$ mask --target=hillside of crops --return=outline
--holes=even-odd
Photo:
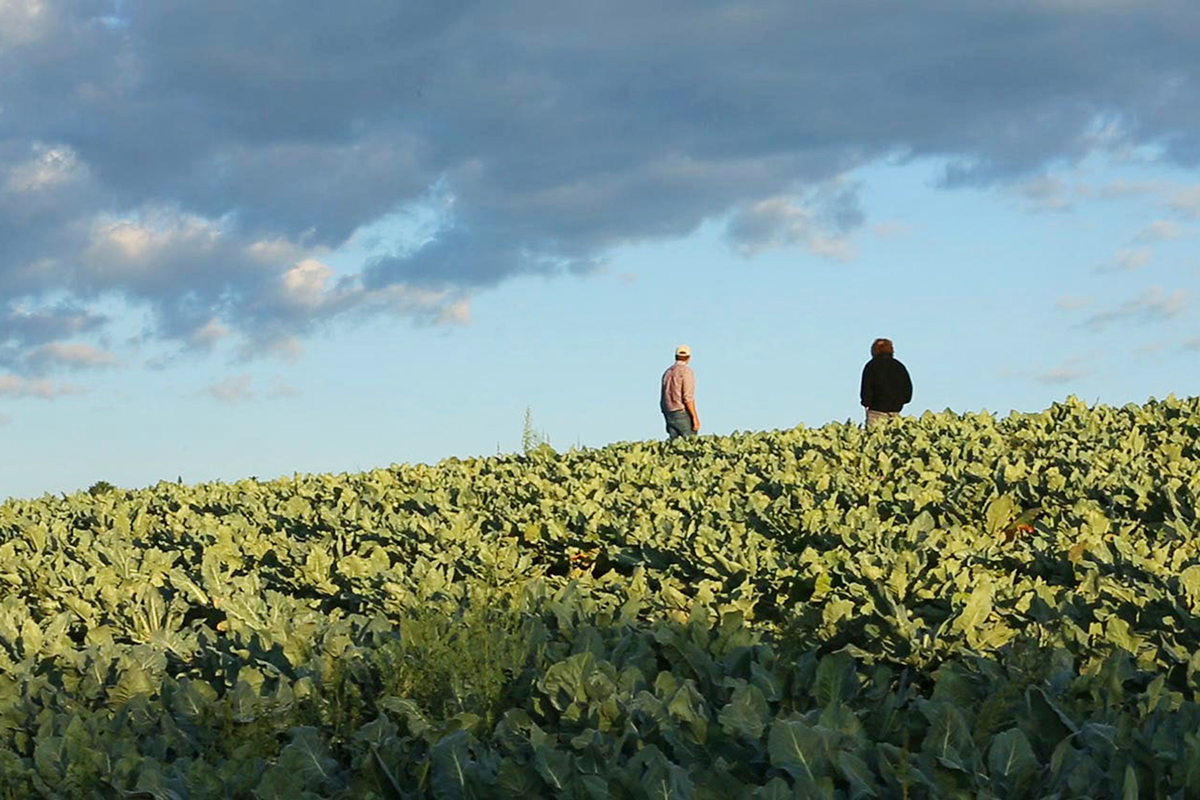
[[[0,798],[646,798],[1180,798],[1200,796],[1200,449],[1200,399],[1170,399],[1116,408],[1067,401],[1035,414],[927,414],[868,431],[854,424],[576,450],[395,466],[363,473],[110,491],[6,502],[0,510]]]

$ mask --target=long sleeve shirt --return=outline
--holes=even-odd
[[[662,383],[660,399],[660,407],[663,412],[680,411],[685,409],[688,402],[694,402],[695,386],[695,377],[691,368],[684,362],[676,361],[673,366],[667,369],[662,376]]]
[[[904,365],[891,355],[880,355],[872,358],[863,369],[860,392],[860,398],[863,406],[876,411],[889,412],[899,412],[905,404],[912,400],[912,385],[910,377]]]

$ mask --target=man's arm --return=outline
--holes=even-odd
[[[694,397],[695,391],[695,381],[694,374],[689,367],[684,374],[682,384],[682,398],[684,405],[690,416],[693,430],[699,431],[700,427],[700,421],[696,410]]]
[[[870,408],[873,395],[871,388],[870,372],[871,362],[868,362],[863,369],[860,385],[860,400],[863,407]]]

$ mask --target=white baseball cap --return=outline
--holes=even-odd
[[[676,358],[685,357],[690,357],[691,353],[689,346],[685,344],[681,344],[676,348],[675,352]]]

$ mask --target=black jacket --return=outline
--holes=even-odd
[[[862,375],[860,394],[862,404],[872,410],[886,412],[899,412],[904,405],[912,400],[912,386],[909,374],[902,363],[890,355],[874,356],[865,366]]]

